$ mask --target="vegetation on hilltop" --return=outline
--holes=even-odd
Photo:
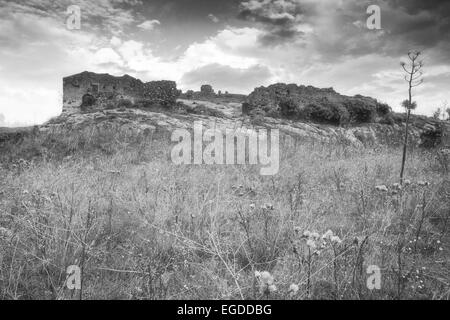
[[[321,89],[310,86],[298,86],[295,84],[284,84],[280,83],[265,87],[260,87],[255,89],[247,98],[243,105],[243,114],[250,114],[261,113],[266,116],[277,117],[338,125],[352,123],[391,122],[391,109],[388,105],[381,103],[374,99],[358,95],[353,97],[344,96],[337,93],[331,88],[325,89]]]

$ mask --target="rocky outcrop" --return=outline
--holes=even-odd
[[[240,106],[235,103],[207,103],[201,105],[193,101],[182,101],[192,108],[194,112],[177,112],[176,109],[164,112],[156,112],[145,109],[128,108],[108,110],[96,110],[85,113],[66,113],[33,130],[19,130],[0,132],[0,146],[10,140],[20,140],[26,134],[34,134],[38,132],[62,132],[69,135],[80,130],[92,130],[93,134],[100,132],[104,129],[112,128],[129,136],[147,135],[157,131],[170,132],[179,128],[192,129],[194,121],[202,121],[206,127],[214,127],[219,129],[256,128],[279,129],[282,137],[301,142],[316,142],[328,144],[340,144],[358,148],[368,146],[386,145],[401,146],[403,142],[405,124],[401,121],[390,125],[377,123],[348,126],[336,126],[268,117],[263,117],[261,122],[255,123],[254,118],[241,115],[238,111]],[[410,135],[410,146],[428,146],[430,132],[439,132],[442,138],[438,145],[445,145],[445,139],[450,131],[450,123],[415,115],[411,120]],[[213,112],[202,112],[206,109],[220,111],[221,117]],[[200,112],[195,112],[198,107]],[[432,146],[438,146],[434,142]]]
[[[411,119],[411,123],[413,128],[419,128],[420,132],[420,146],[424,148],[446,147],[450,147],[450,121],[443,121],[428,117],[424,116],[419,116],[413,115]]]
[[[206,127],[214,127],[219,129],[256,128],[279,129],[283,136],[293,138],[298,141],[309,142],[329,143],[333,144],[337,143],[358,148],[368,146],[386,145],[401,146],[403,142],[405,124],[401,122],[390,125],[377,123],[348,126],[336,126],[268,117],[264,117],[261,122],[255,123],[252,117],[242,116],[236,112],[237,108],[234,103],[222,104],[208,103],[207,108],[216,110],[221,113],[220,117],[211,112],[177,112],[173,110],[169,112],[154,112],[143,109],[129,109],[101,110],[94,112],[65,114],[40,127],[41,132],[65,127],[68,131],[79,130],[85,128],[104,128],[113,126],[119,130],[131,135],[146,134],[157,130],[170,131],[180,128],[193,128],[193,121],[202,121]],[[428,143],[426,131],[431,130],[438,131],[444,128],[442,132],[450,132],[449,124],[441,123],[425,117],[413,117],[410,128],[409,134],[411,146],[424,146]],[[202,107],[191,101],[183,101],[193,108]]]
[[[247,98],[243,104],[243,114],[258,114],[273,117],[282,117],[295,120],[304,120],[322,123],[340,124],[349,123],[357,123],[376,122],[390,113],[390,107],[372,98],[359,95],[351,97],[342,95],[338,93],[332,88],[321,89],[310,86],[278,83],[267,87],[260,87],[255,89]]]

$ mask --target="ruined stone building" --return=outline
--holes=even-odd
[[[107,74],[99,74],[85,71],[85,72],[67,77],[63,79],[63,94],[64,106],[63,111],[67,111],[79,108],[84,96],[90,94],[100,102],[96,105],[100,106],[107,101],[112,103],[123,98],[129,100],[133,103],[143,100],[156,103],[170,104],[175,102],[180,93],[177,89],[175,81],[154,81],[145,83],[140,80],[127,75],[117,77]]]
[[[213,87],[211,85],[205,84],[206,85],[202,85],[201,88],[200,92],[202,96],[208,97],[211,96],[215,96],[215,93]]]
[[[200,91],[196,91],[190,90],[186,91],[182,96],[183,98],[188,99],[200,100],[202,99],[213,98],[217,96],[212,86],[208,84],[205,84],[201,86]]]

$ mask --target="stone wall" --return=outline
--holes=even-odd
[[[189,90],[184,93],[181,93],[181,98],[186,99],[201,100],[214,98],[220,96],[215,93],[215,92],[212,86],[208,84],[205,84],[201,86],[200,91],[197,91]]]
[[[143,94],[143,98],[151,103],[156,103],[164,105],[171,105],[175,104],[181,92],[177,89],[176,82],[172,81],[153,81],[144,84]]]

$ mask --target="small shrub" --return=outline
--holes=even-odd
[[[219,110],[211,109],[213,108],[209,108],[206,106],[201,104],[199,105],[198,105],[194,108],[190,110],[187,110],[187,111],[195,114],[199,114],[211,116],[218,118],[224,118],[225,116],[225,114]]]
[[[186,98],[189,99],[193,99],[194,95],[194,91],[192,90],[188,90],[186,93]]]
[[[404,114],[397,113],[393,113],[392,115],[391,113],[391,116],[394,122],[398,124],[404,123],[406,120],[406,118]]]
[[[334,112],[334,123],[345,124],[350,122],[350,114],[349,112],[344,106],[340,105],[333,105],[332,108]]]
[[[377,114],[384,116],[385,116],[391,113],[392,111],[392,110],[389,105],[382,103],[378,103],[376,108]]]
[[[117,108],[129,108],[133,107],[133,104],[131,100],[127,99],[122,99],[120,100],[119,100],[117,104]]]
[[[254,109],[250,114],[251,119],[251,123],[254,125],[263,125],[265,122],[264,118],[265,116],[265,112],[259,109]]]
[[[105,109],[108,110],[115,109],[116,107],[114,103],[110,102],[109,102],[105,105]]]
[[[310,104],[306,107],[305,112],[308,118],[314,121],[322,123],[341,124],[341,113],[343,117],[348,117],[347,112],[344,108],[331,104],[327,103],[325,104]]]
[[[160,110],[164,106],[159,103],[155,101],[148,99],[143,99],[141,100],[137,100],[134,105],[135,108],[145,109],[152,110]],[[163,109],[167,110],[167,108],[163,108]]]
[[[345,107],[346,107],[350,115],[351,120],[352,122],[361,123],[368,123],[373,122],[373,121],[375,117],[375,111],[372,107],[368,106],[361,101],[355,100],[353,101],[349,101],[345,103]]]
[[[249,103],[245,102],[242,105],[242,113],[246,115],[249,115],[252,109],[251,108]]]
[[[390,125],[394,125],[395,123],[395,121],[393,115],[389,113],[390,114],[387,114],[379,120],[379,123],[384,124]]]
[[[288,118],[292,118],[296,119],[299,117],[300,111],[300,106],[292,99],[285,99],[279,103],[280,111],[281,111],[281,115]]]

